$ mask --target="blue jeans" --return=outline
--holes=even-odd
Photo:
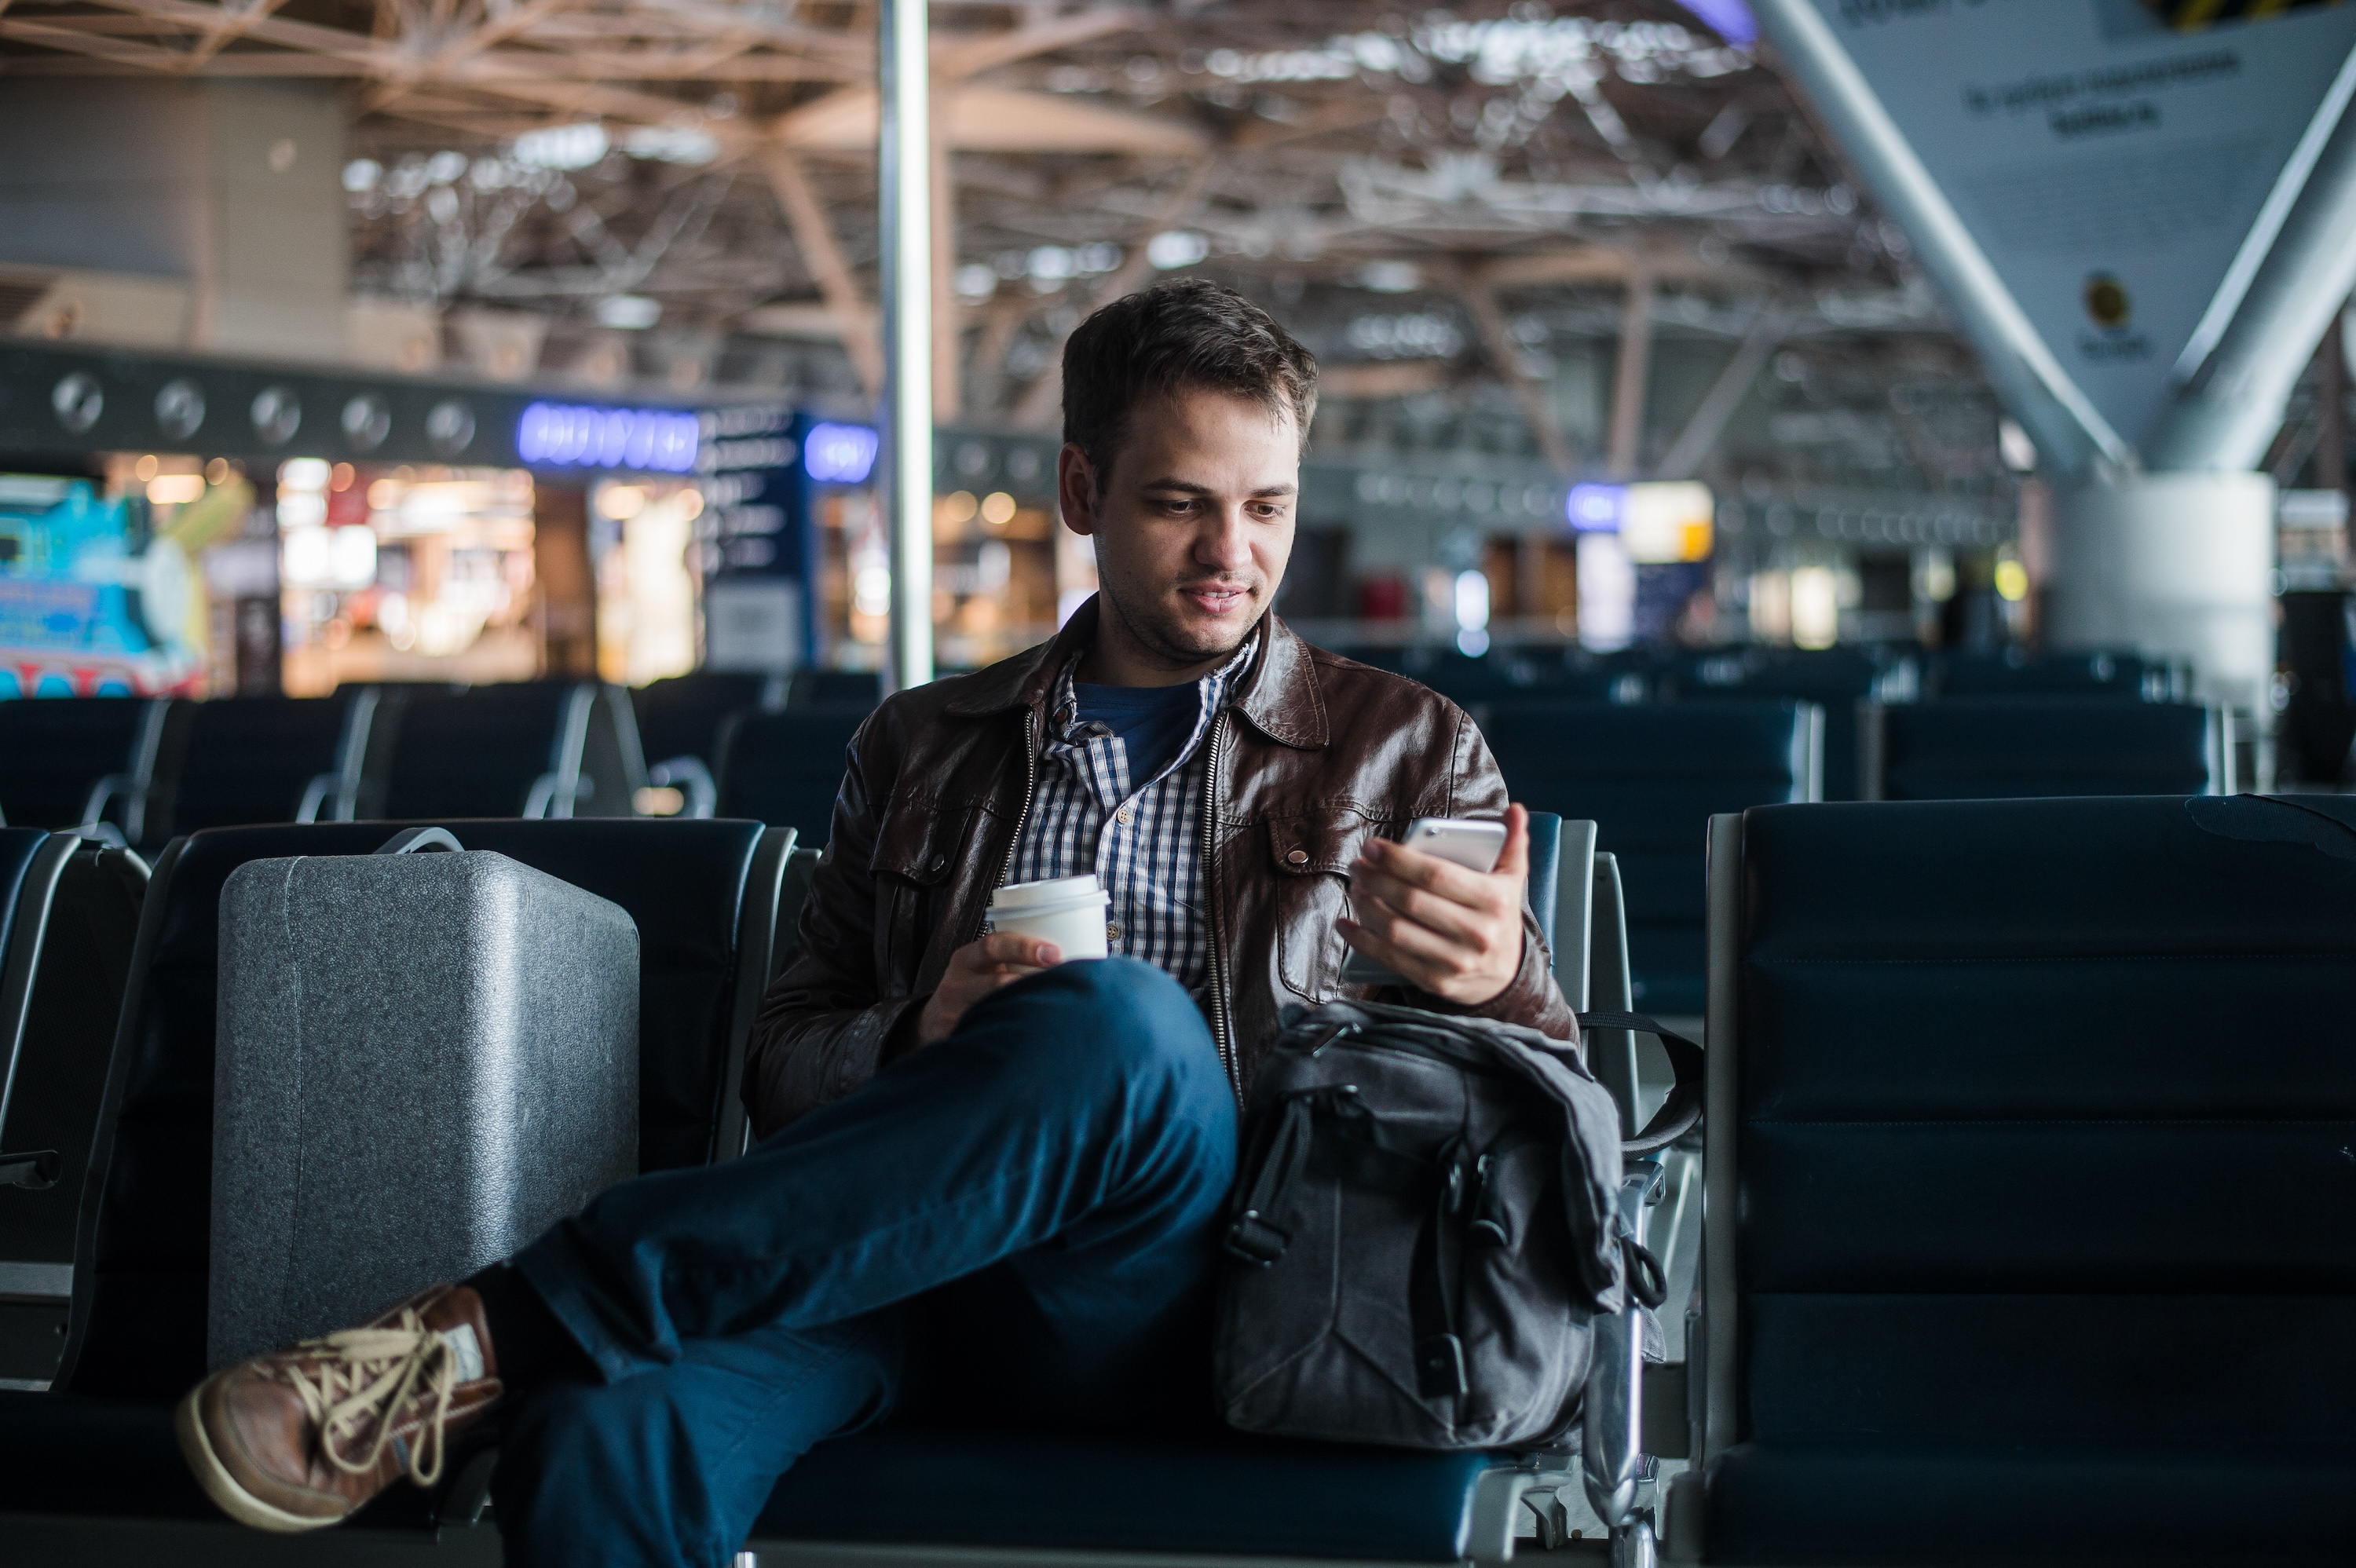
[[[651,1175],[607,1192],[512,1260],[594,1361],[602,1381],[550,1382],[508,1411],[494,1497],[510,1564],[728,1564],[780,1476],[815,1443],[894,1414],[1000,1424],[1189,1424],[1208,1419],[1208,1309],[1218,1220],[1236,1164],[1237,1108],[1202,1015],[1173,979],[1140,961],[1116,958],[1065,965],[1004,988],[972,1008],[948,1040],[910,1053],[862,1087],[722,1166]]]

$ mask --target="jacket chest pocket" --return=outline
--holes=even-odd
[[[879,828],[871,864],[877,902],[875,935],[878,970],[888,996],[911,994],[926,954],[937,934],[935,928],[951,913],[946,906],[946,886],[959,865],[973,812],[971,805],[958,807],[938,800],[904,797],[894,801]]]
[[[1336,923],[1349,913],[1347,872],[1365,838],[1382,833],[1384,823],[1354,811],[1272,818],[1267,826],[1271,881],[1275,889],[1280,978],[1287,990],[1313,1003],[1331,999],[1341,993],[1340,972],[1349,952]]]

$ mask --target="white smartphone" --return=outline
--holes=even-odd
[[[1411,823],[1400,843],[1406,847],[1483,874],[1493,870],[1505,845],[1507,834],[1505,824],[1499,821],[1440,818],[1419,818]]]
[[[1465,819],[1419,818],[1410,824],[1400,844],[1483,874],[1493,870],[1505,843],[1506,830],[1503,822]],[[1407,982],[1378,961],[1353,948],[1345,959],[1341,978],[1346,984],[1363,986],[1401,985]]]

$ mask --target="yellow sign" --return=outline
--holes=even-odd
[[[1714,542],[1714,499],[1708,485],[1697,482],[1650,482],[1628,485],[1621,531],[1622,543],[1630,560],[1642,564],[1701,561],[1710,558]]]

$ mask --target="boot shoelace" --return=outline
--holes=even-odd
[[[373,1469],[392,1439],[396,1415],[406,1401],[423,1392],[433,1406],[408,1456],[407,1470],[418,1486],[430,1488],[438,1480],[444,1458],[443,1428],[456,1387],[456,1355],[440,1333],[424,1327],[415,1308],[404,1307],[397,1327],[369,1327],[340,1331],[300,1344],[301,1360],[291,1360],[280,1369],[303,1401],[306,1414],[318,1426],[320,1450],[333,1467],[356,1476]],[[375,1428],[364,1454],[355,1459],[339,1451],[339,1439],[356,1435],[371,1415]]]

